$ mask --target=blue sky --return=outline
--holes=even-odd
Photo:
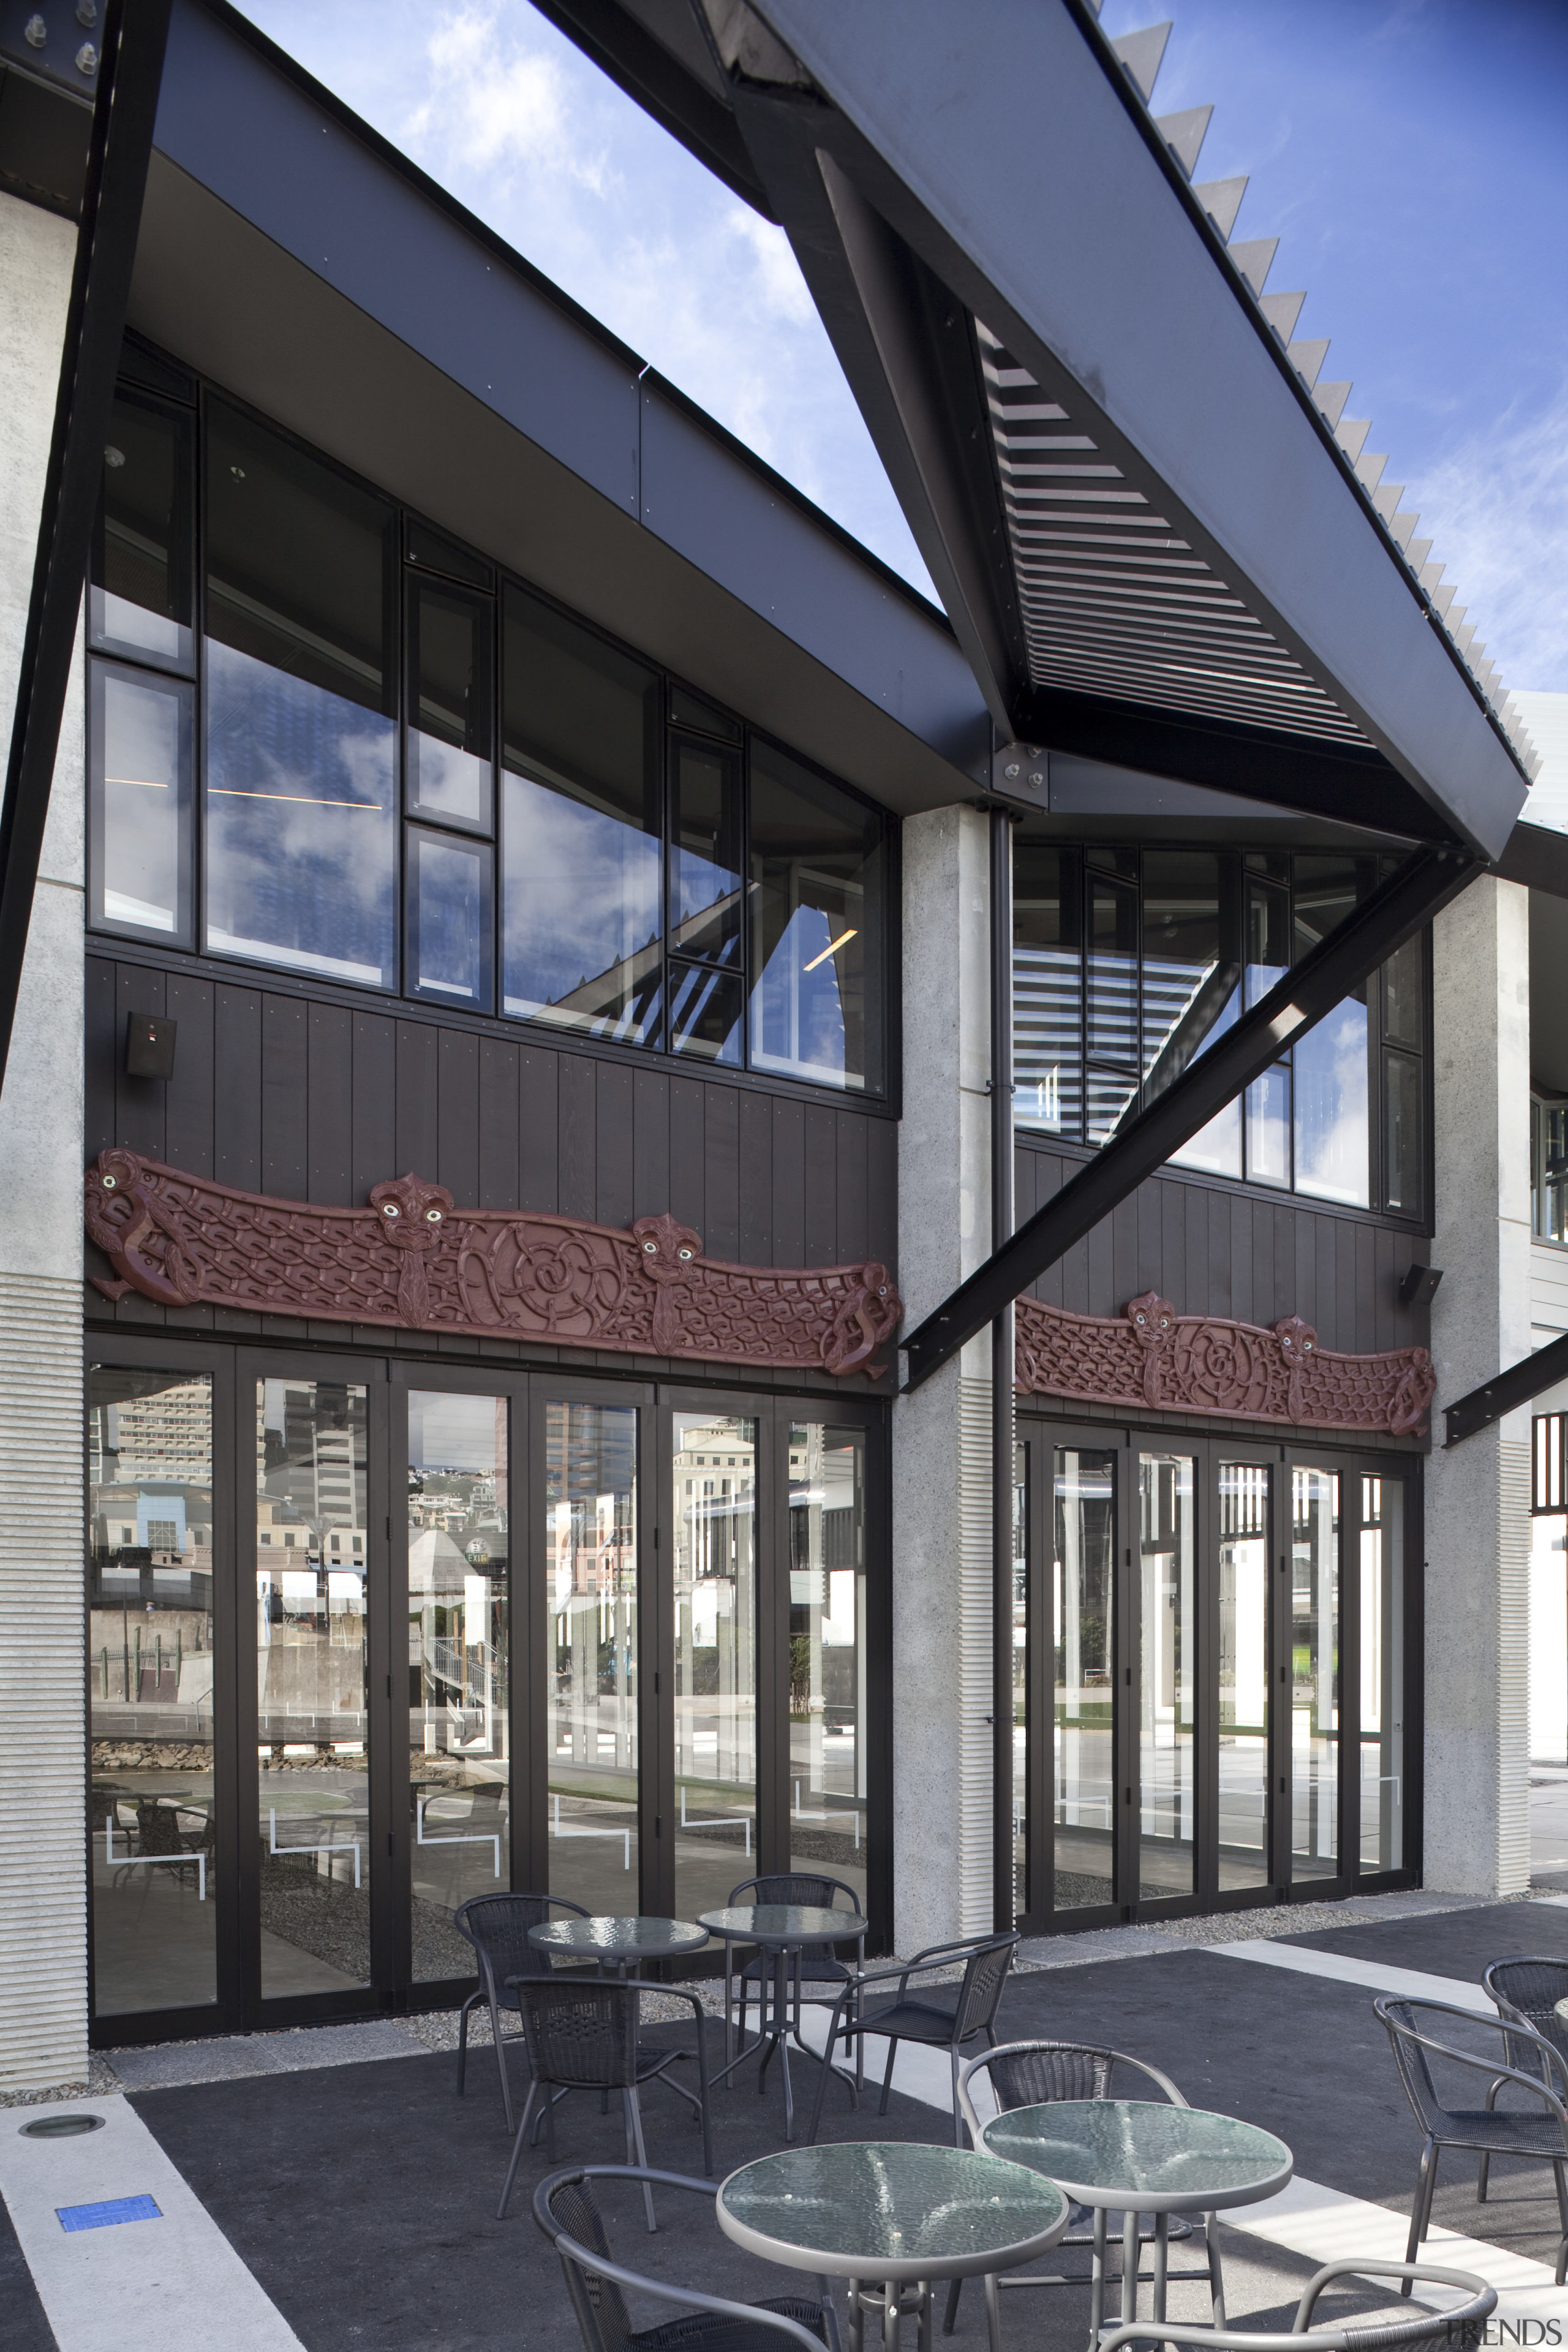
[[[1388,452],[1389,467],[1510,686],[1568,689],[1568,0],[1173,0],[1173,27],[1154,99],[1156,113],[1212,100],[1215,110],[1196,177],[1252,175],[1235,235],[1281,238],[1268,289],[1308,289],[1297,334],[1332,338],[1323,379],[1354,381],[1347,415],[1373,418],[1368,449]],[[521,0],[249,0],[247,12],[268,34],[627,342],[908,577],[930,585],[782,233],[752,214]],[[1138,0],[1105,0],[1104,25],[1114,35],[1166,14]]]

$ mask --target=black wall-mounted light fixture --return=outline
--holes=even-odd
[[[171,1018],[133,1012],[128,1015],[124,1064],[127,1076],[167,1081],[174,1076],[177,1022]]]
[[[1442,1270],[1428,1265],[1412,1263],[1399,1281],[1398,1293],[1403,1303],[1409,1308],[1420,1308],[1429,1305],[1442,1278]]]

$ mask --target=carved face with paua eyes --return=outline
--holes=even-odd
[[[636,1220],[631,1229],[638,1251],[641,1271],[655,1284],[666,1284],[683,1279],[702,1251],[701,1238],[696,1232],[680,1224],[669,1213]]]
[[[424,1253],[437,1247],[445,1237],[454,1206],[453,1195],[444,1187],[420,1180],[411,1173],[371,1188],[368,1202],[377,1214],[383,1237],[395,1248]]]

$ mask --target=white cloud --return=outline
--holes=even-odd
[[[1407,490],[1405,503],[1419,508],[1421,536],[1430,535],[1470,621],[1509,688],[1568,689],[1568,385],[1567,381],[1539,414],[1521,423],[1504,419],[1500,429],[1470,435],[1456,446]]]

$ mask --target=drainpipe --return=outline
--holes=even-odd
[[[1010,1301],[992,1324],[992,1579],[993,1591],[994,1926],[1000,1932],[1015,1926],[1013,1656],[1014,1582],[1015,1310]],[[990,809],[991,1016],[991,1247],[997,1250],[1014,1231],[1012,936],[1013,921],[1012,814],[1005,806]]]

